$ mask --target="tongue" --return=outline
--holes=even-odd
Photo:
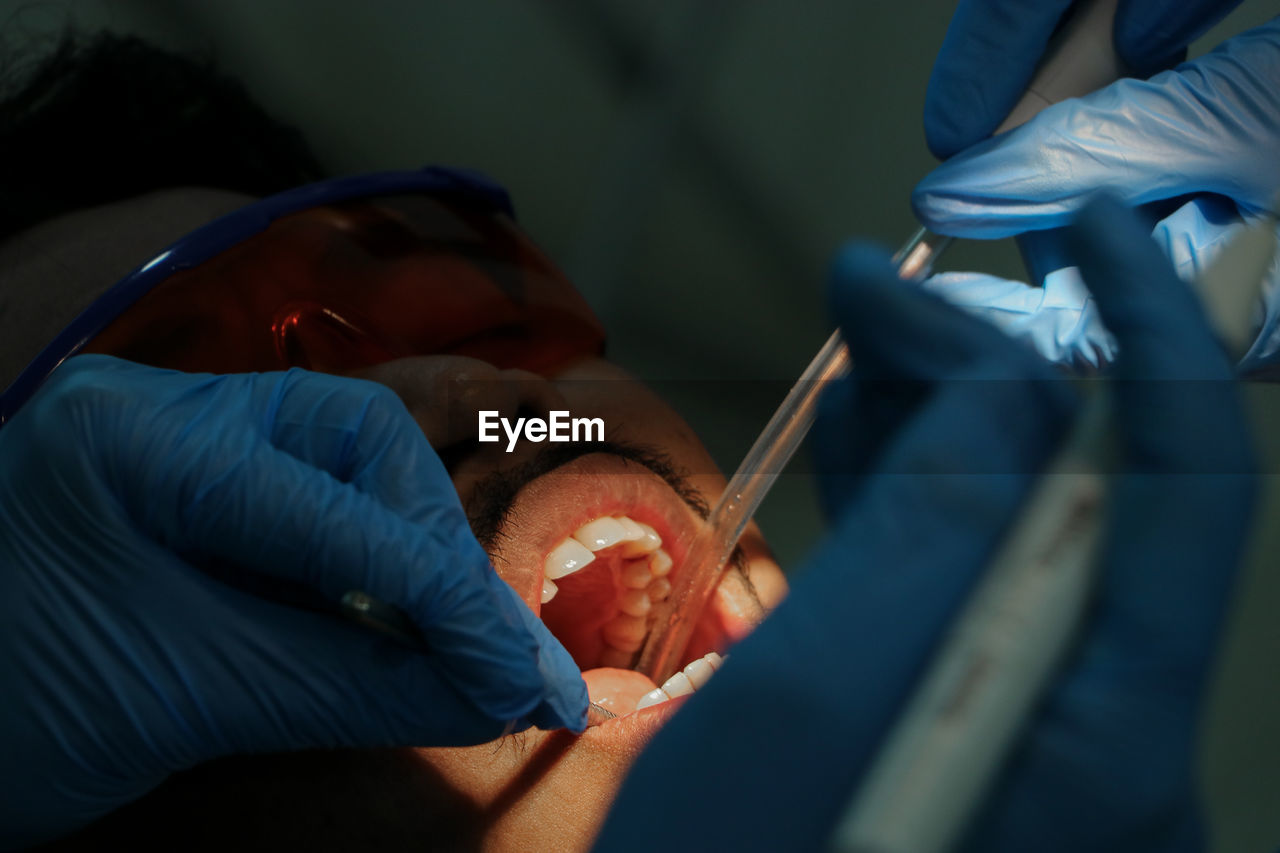
[[[607,667],[600,667],[581,672],[587,687],[591,701],[620,716],[631,713],[639,700],[657,687],[651,680],[641,673],[629,670]]]

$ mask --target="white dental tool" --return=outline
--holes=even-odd
[[[658,614],[635,668],[660,685],[677,670],[694,627],[694,620],[680,616],[703,611],[750,518],[812,426],[819,394],[826,382],[849,372],[849,352],[838,331],[831,336],[794,385],[740,465],[691,546],[673,580],[673,590]],[[1022,98],[994,133],[1001,133],[1024,123],[1048,105],[1101,88],[1121,76],[1125,67],[1113,48],[1111,36],[1117,0],[1084,0],[1062,25]],[[924,278],[952,239],[921,229],[893,257],[900,277],[911,280]]]

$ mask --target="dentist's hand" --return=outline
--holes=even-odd
[[[857,246],[842,253],[833,270],[833,303],[856,365],[854,377],[830,394],[816,436],[833,528],[780,606],[655,738],[626,781],[597,850],[649,850],[657,815],[663,846],[681,850],[821,850],[949,623],[980,574],[1070,417],[1072,391],[1044,362],[985,325],[898,281],[886,255]],[[1080,643],[1043,700],[969,831],[966,848],[978,851],[1107,851],[1199,849],[1194,762],[1198,711],[1254,499],[1253,462],[1230,368],[1190,294],[1130,213],[1111,200],[1086,209],[1074,233],[1076,257],[1123,349],[1113,387],[1125,461],[1112,486],[1099,588]]]
[[[147,792],[172,772],[221,755],[318,747],[471,744],[498,737],[507,722],[579,729],[585,724],[586,689],[571,658],[493,570],[471,532],[444,468],[399,400],[388,389],[361,381],[296,371],[215,377],[148,368],[104,356],[79,356],[65,364],[0,433],[0,832],[0,847],[26,846],[70,831]],[[343,619],[294,604],[335,604],[348,590],[363,590],[403,609],[423,632],[430,653],[411,650]],[[272,600],[247,591],[272,589]]]
[[[916,188],[912,201],[922,222],[941,233],[974,238],[999,238],[1065,226],[1091,193],[1103,188],[1142,208],[1144,218],[1181,277],[1193,279],[1241,227],[1275,205],[1280,182],[1280,32],[1279,18],[1234,38],[1212,52],[1147,80],[1124,79],[1088,96],[1050,106],[1022,127],[962,151],[925,178]],[[970,274],[938,276],[929,286],[945,298],[992,319],[1051,359],[1100,365],[1113,359],[1116,351],[1074,269],[1054,250],[1053,241],[1031,240],[1023,245],[1044,289]],[[1255,347],[1245,356],[1244,367],[1260,366],[1280,355],[1280,269],[1273,265],[1264,288],[1265,312]],[[1166,10],[1171,33],[1200,13],[1201,3]],[[934,112],[960,115],[963,90],[956,89],[947,111],[935,105]],[[978,139],[977,124],[956,133],[954,142]],[[985,90],[973,90],[969,102],[981,107]],[[1000,86],[1001,74],[989,73],[990,87]]]
[[[938,159],[946,159],[990,136],[1013,108],[1026,89],[1058,23],[1077,3],[1073,0],[960,0],[933,68],[926,93],[924,125],[927,144]],[[1117,52],[1136,77],[1147,77],[1182,60],[1187,46],[1240,4],[1238,0],[1118,0],[1113,35]]]

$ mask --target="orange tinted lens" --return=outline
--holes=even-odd
[[[85,346],[84,351],[111,354],[142,363],[183,370],[220,373],[302,368],[340,372],[410,355],[453,354],[477,357],[503,368],[518,367],[545,374],[603,348],[603,331],[580,294],[507,216],[419,194],[365,199],[313,208],[276,219],[267,229],[191,269],[174,273],[146,294]]]

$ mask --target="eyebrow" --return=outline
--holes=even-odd
[[[661,478],[688,507],[704,520],[710,513],[706,501],[665,453],[643,445],[620,442],[577,442],[550,446],[542,450],[531,460],[513,468],[488,474],[476,485],[466,508],[469,522],[476,539],[488,551],[496,544],[520,490],[532,481],[588,454],[605,453],[637,463]]]

